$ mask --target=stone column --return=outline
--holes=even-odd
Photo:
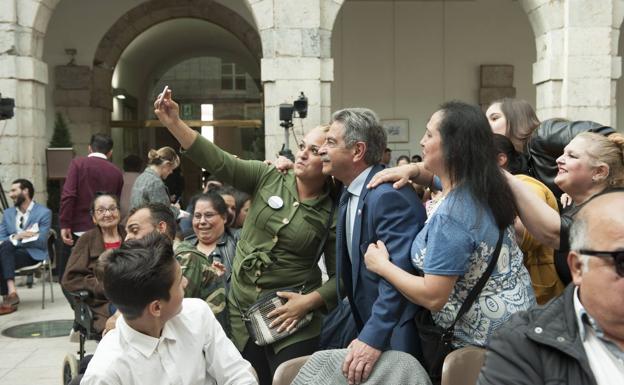
[[[292,103],[302,90],[308,98],[308,116],[303,121],[304,132],[317,125],[329,122],[331,112],[330,89],[333,78],[333,61],[330,56],[331,32],[335,18],[344,0],[248,0],[261,35],[263,55],[261,62],[261,77],[264,87],[265,121],[265,134],[266,158],[273,159],[284,141],[284,129],[279,126],[279,105],[283,103]],[[300,121],[295,120],[295,130],[300,136],[301,130]],[[294,150],[295,142],[291,135],[289,147]]]
[[[617,51],[620,25],[622,21],[622,0],[594,0],[590,1],[578,0],[553,1],[547,0],[524,0],[522,4],[530,19],[536,38],[537,60],[533,67],[533,81],[536,86],[536,110],[541,119],[561,117],[573,120],[592,120],[608,125],[616,124],[616,106],[615,99],[616,81],[621,75],[621,60]]]
[[[87,66],[77,65],[55,66],[55,83],[54,100],[56,111],[62,114],[68,125],[76,153],[80,155],[86,155],[91,135],[98,132],[110,133],[109,125],[112,108],[112,95],[110,83],[110,70],[97,67],[91,68]]]
[[[46,185],[45,150],[48,140],[46,133],[45,110],[45,87],[48,81],[47,65],[40,60],[43,46],[43,34],[46,28],[48,17],[37,16],[50,10],[37,2],[25,2],[14,0],[0,1],[0,92],[3,98],[15,98],[15,115],[11,120],[0,121],[0,178],[4,188],[8,190],[11,181],[18,178],[27,178],[33,182],[36,192],[35,199],[45,203]]]

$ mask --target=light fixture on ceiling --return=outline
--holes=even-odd
[[[66,64],[69,66],[71,66],[76,65],[75,60],[75,58],[77,54],[77,49],[73,48],[66,48],[64,53],[70,57],[70,61]]]
[[[127,93],[125,89],[121,88],[113,88],[113,96],[117,98],[118,99],[122,100],[126,99],[126,97]]]

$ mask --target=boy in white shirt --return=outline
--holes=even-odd
[[[127,242],[119,249],[103,255],[100,259],[98,267],[98,277],[103,283],[106,295],[123,315],[117,321],[116,328],[105,335],[98,347],[81,382],[82,385],[100,384],[104,385],[161,384],[191,385],[218,384],[257,384],[249,363],[243,359],[237,349],[227,337],[206,303],[199,299],[183,299],[187,279],[182,276],[180,266],[174,257],[171,242],[163,235],[151,234],[142,239]]]

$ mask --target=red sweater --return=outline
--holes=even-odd
[[[91,157],[78,157],[73,159],[70,164],[63,188],[59,218],[61,228],[68,228],[75,232],[81,232],[89,230],[94,226],[89,210],[96,192],[106,192],[114,194],[119,198],[123,185],[123,178],[122,173],[114,164],[107,160],[93,156]]]

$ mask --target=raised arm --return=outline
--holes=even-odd
[[[527,186],[522,182],[506,171],[505,175],[513,193],[515,198],[519,216],[523,224],[532,236],[546,246],[556,249],[560,249],[560,235],[561,219],[558,212],[552,208],[545,202]]]
[[[393,187],[396,189],[403,187],[411,181],[422,186],[430,187],[434,176],[435,175],[425,168],[423,163],[411,163],[404,165],[385,169],[375,174],[367,186],[369,188],[374,188],[383,183],[389,182],[393,182]]]
[[[176,139],[184,149],[188,149],[193,143],[198,135],[196,131],[192,129],[183,121],[179,118],[179,107],[177,103],[171,99],[172,91],[168,89],[164,95],[160,94],[154,104],[154,112],[160,121],[170,132]]]

